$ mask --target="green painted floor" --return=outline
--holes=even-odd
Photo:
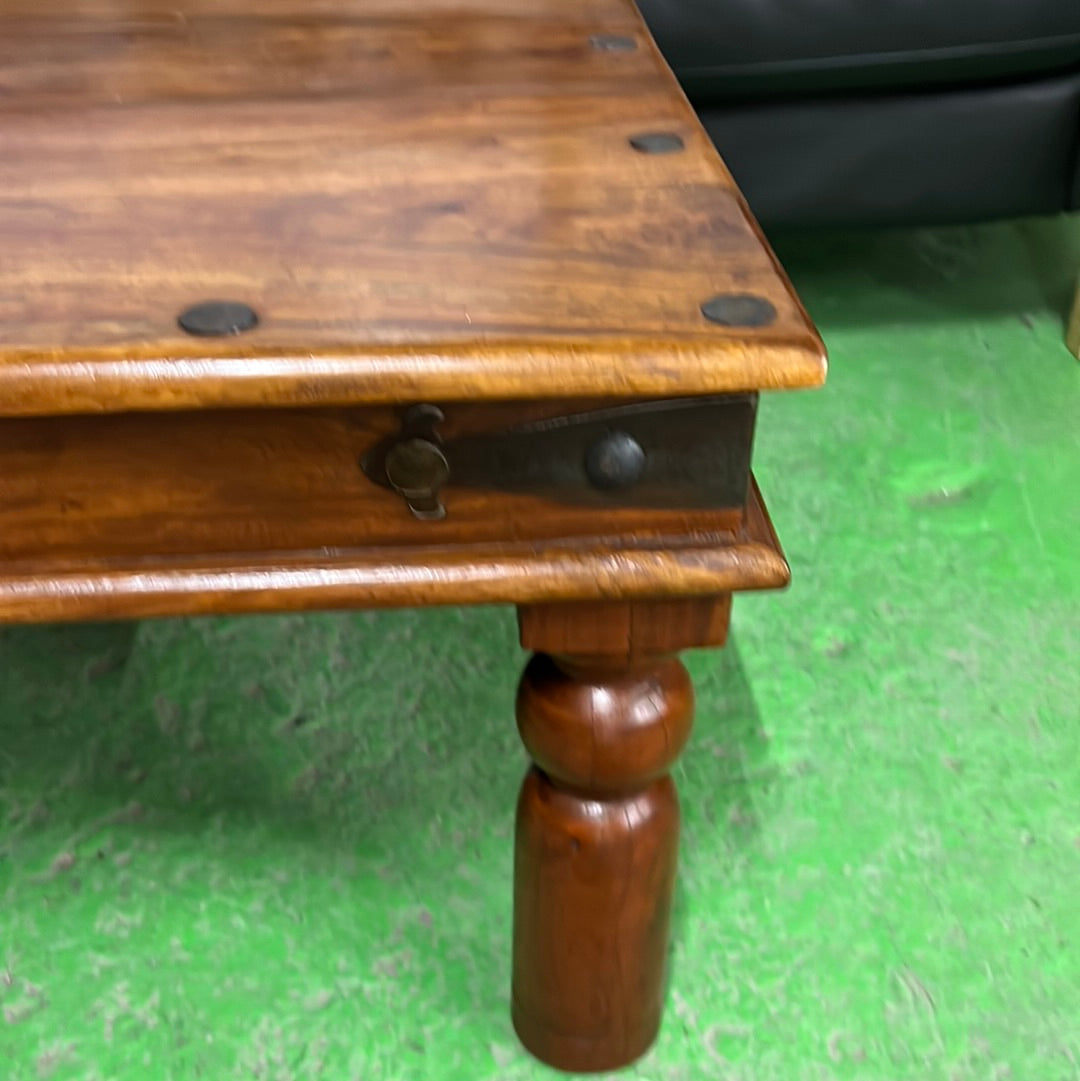
[[[732,649],[689,658],[700,688],[697,732],[678,770],[686,822],[667,1017],[657,1049],[627,1074],[652,1081],[892,1081],[1059,1081],[1080,1078],[1080,569],[1080,369],[1062,346],[1062,316],[1080,263],[1080,220],[936,231],[778,238],[778,248],[832,349],[829,388],[766,400],[756,465],[796,575],[789,593],[739,599]],[[519,1051],[507,1018],[512,810],[523,761],[510,713],[520,658],[508,610],[453,610],[0,630],[0,1081],[55,1079],[262,1081],[520,1081],[554,1077]]]

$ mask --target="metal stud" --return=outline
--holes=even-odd
[[[646,467],[646,455],[644,450],[634,438],[625,432],[616,430],[608,433],[591,445],[586,452],[585,469],[590,482],[596,488],[607,491],[615,491],[631,487],[641,479]]]
[[[684,140],[678,134],[671,132],[649,132],[632,136],[629,140],[630,147],[643,154],[660,155],[681,152],[685,147]]]
[[[256,312],[246,304],[229,301],[214,300],[200,303],[185,310],[178,318],[178,324],[186,333],[201,337],[220,337],[237,335],[254,328],[259,322]]]
[[[745,327],[749,328],[767,326],[775,321],[777,313],[773,305],[766,299],[747,294],[720,294],[709,299],[701,305],[701,311],[705,318],[714,323],[729,327]]]
[[[631,52],[636,50],[638,46],[635,38],[626,35],[604,34],[596,34],[589,37],[589,44],[594,50],[604,52]]]

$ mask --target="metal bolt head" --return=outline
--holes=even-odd
[[[630,487],[639,481],[644,473],[647,459],[643,448],[633,437],[623,431],[615,431],[605,434],[588,448],[585,459],[585,469],[589,480],[598,490],[615,491]]]
[[[636,38],[627,35],[605,34],[596,34],[589,37],[589,44],[595,51],[606,52],[632,52],[638,48]]]
[[[259,322],[256,312],[246,304],[230,301],[213,300],[200,303],[185,310],[178,318],[178,324],[186,333],[201,337],[221,337],[237,335],[254,328]]]
[[[630,147],[643,154],[659,155],[681,152],[685,147],[684,140],[678,134],[671,132],[649,132],[632,136],[629,140]]]
[[[386,455],[385,471],[388,482],[403,497],[416,517],[426,519],[442,519],[445,515],[445,511],[438,499],[438,492],[449,479],[450,469],[446,457],[440,448],[429,440],[418,438],[408,438],[394,445]]]
[[[701,305],[701,311],[705,318],[716,324],[729,327],[742,327],[749,328],[767,326],[775,321],[777,313],[773,305],[766,299],[747,294],[720,294],[709,299]]]

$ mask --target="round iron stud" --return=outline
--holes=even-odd
[[[720,294],[709,299],[701,305],[701,311],[704,317],[715,324],[728,327],[750,328],[768,326],[776,320],[777,312],[773,305],[766,299],[747,294]]]
[[[217,337],[234,336],[253,329],[259,322],[256,312],[246,304],[230,301],[213,300],[200,303],[185,310],[178,318],[179,325],[186,333],[200,337]]]

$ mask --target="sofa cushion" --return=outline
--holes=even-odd
[[[1077,160],[1077,133],[1080,114],[1080,77],[1079,73],[978,88],[955,88],[947,92],[808,97],[804,99],[773,99],[752,105],[720,104],[701,109],[704,124],[756,215],[769,230],[781,226],[889,225],[967,222],[1080,208],[1080,164]]]
[[[699,101],[719,101],[766,94],[795,94],[999,81],[1080,67],[1080,0],[639,0],[639,5],[663,51],[692,97]]]

